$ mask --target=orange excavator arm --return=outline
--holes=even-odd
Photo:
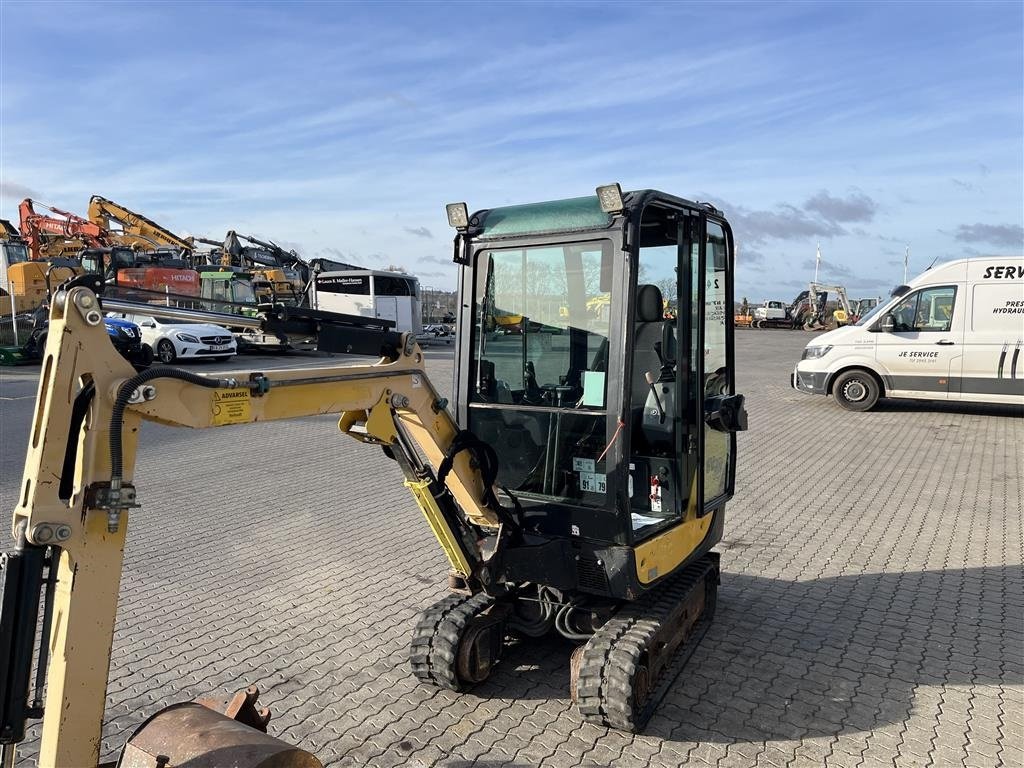
[[[52,245],[58,241],[79,241],[82,245],[74,250],[80,250],[85,247],[103,247],[107,246],[105,230],[100,226],[75,214],[26,198],[19,204],[20,227],[29,249],[30,258],[34,260],[45,260],[48,256],[61,255],[63,253],[51,253]],[[46,209],[51,215],[37,213],[36,206]]]

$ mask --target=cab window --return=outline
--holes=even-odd
[[[891,311],[894,324],[893,331],[898,333],[903,332],[947,332],[951,329],[953,314],[955,308],[956,286],[935,286],[910,294]]]

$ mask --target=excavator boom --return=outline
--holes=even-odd
[[[123,311],[208,319],[211,314],[108,299],[100,305],[97,276],[84,276],[63,286],[53,301],[36,417],[36,434],[26,462],[26,477],[50,476],[44,467],[63,466],[60,482],[28,482],[14,515],[13,530],[22,558],[36,564],[37,573],[24,573],[28,591],[38,591],[46,546],[60,544],[52,570],[57,589],[47,609],[53,633],[39,763],[44,766],[96,765],[105,696],[105,678],[114,626],[127,516],[137,504],[132,481],[138,426],[142,420],[200,428],[339,412],[341,432],[362,442],[384,446],[400,462],[409,487],[463,582],[479,589],[488,579],[478,541],[499,539],[501,511],[472,451],[457,444],[462,433],[424,371],[423,355],[412,336],[387,330],[388,323],[366,318],[333,318],[337,350],[381,356],[374,364],[207,377],[172,368],[152,368],[137,375],[108,342],[102,320],[103,311]],[[9,595],[3,609],[4,626],[17,626],[13,656],[0,661],[7,672],[4,685],[20,689],[0,691],[4,701],[22,701],[20,706],[0,708],[0,744],[20,740],[26,717],[33,716],[23,684],[27,686],[37,621],[8,611]],[[233,322],[265,327],[274,319],[232,318]]]
[[[20,224],[22,233],[28,246],[31,260],[42,260],[48,257],[75,255],[85,247],[106,247],[105,231],[102,227],[72,213],[25,198],[19,205]],[[51,215],[37,213],[35,206],[45,208]]]
[[[110,233],[110,238],[117,243],[149,249],[155,246],[173,247],[180,250],[184,256],[191,254],[194,244],[189,240],[178,236],[145,216],[98,195],[93,195],[90,200],[88,211],[89,220]]]

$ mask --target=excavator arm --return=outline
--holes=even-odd
[[[408,485],[445,551],[459,583],[473,591],[489,586],[488,562],[503,541],[503,511],[495,497],[482,448],[458,428],[424,370],[422,353],[410,334],[354,328],[346,347],[363,352],[379,349],[381,358],[372,364],[206,376],[175,368],[152,368],[137,375],[109,343],[102,319],[104,310],[125,309],[129,303],[107,300],[102,305],[85,277],[66,284],[54,298],[25,471],[13,517],[17,567],[4,563],[3,624],[0,664],[5,665],[0,703],[0,743],[11,745],[24,737],[26,718],[42,716],[40,766],[82,766],[98,764],[107,679],[128,520],[147,499],[133,481],[139,427],[143,420],[200,429],[338,413],[340,432],[362,442],[381,446],[400,463]],[[31,706],[28,686],[36,644],[39,670]],[[39,594],[44,583],[47,598],[38,640]]]
[[[32,260],[43,260],[48,257],[65,255],[66,248],[56,242],[74,241],[74,245],[70,250],[79,251],[87,247],[106,247],[105,232],[102,226],[71,213],[26,198],[19,205],[20,226]],[[36,205],[48,210],[52,215],[39,214],[35,209]]]
[[[94,224],[109,232],[110,238],[120,244],[147,249],[158,247],[168,247],[180,249],[185,257],[191,253],[194,245],[189,239],[181,238],[148,218],[121,205],[95,194],[91,197],[88,209],[88,218]]]

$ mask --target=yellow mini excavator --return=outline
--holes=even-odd
[[[55,292],[24,476],[12,522],[16,547],[3,556],[0,604],[0,742],[7,767],[30,719],[41,718],[40,766],[97,766],[127,521],[147,495],[132,482],[140,421],[203,428],[337,412],[342,434],[381,448],[401,469],[407,486],[451,563],[450,594],[422,613],[411,638],[411,670],[423,682],[460,691],[484,680],[500,660],[506,641],[558,633],[579,644],[569,660],[572,696],[585,720],[627,730],[640,730],[702,635],[714,613],[719,571],[716,553],[735,473],[735,432],[747,426],[742,396],[734,394],[731,229],[716,208],[651,190],[623,193],[613,184],[588,197],[470,212],[463,203],[448,206],[460,279],[456,391],[449,405],[425,375],[423,356],[411,334],[398,334],[385,319],[334,316],[317,330],[321,348],[377,358],[362,365],[204,376],[168,366],[136,373],[112,348],[103,325],[103,311],[145,311],[138,305],[103,297],[97,276],[79,275]],[[209,701],[182,702],[152,714],[125,744],[119,766],[317,766],[316,758],[265,733],[268,714],[255,708],[256,689],[248,689],[219,712]],[[235,322],[306,335],[279,307]],[[160,314],[209,319],[209,313],[160,307]],[[493,321],[509,314],[523,318],[511,332]]]

